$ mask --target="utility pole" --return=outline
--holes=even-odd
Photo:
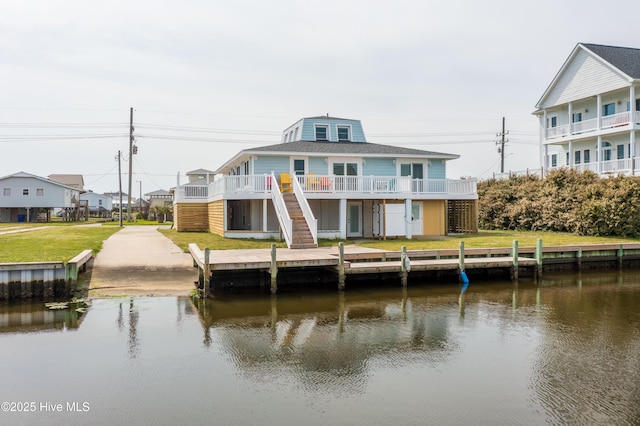
[[[504,151],[505,143],[509,142],[509,140],[504,138],[508,133],[509,135],[509,131],[505,131],[505,117],[502,117],[502,130],[501,132],[496,134],[496,136],[502,138],[498,141],[496,141],[496,144],[499,145],[498,152],[501,156],[501,165],[500,172],[504,174],[504,160],[505,156]]]
[[[130,124],[129,147],[129,169],[128,192],[128,199],[127,216],[127,220],[130,221],[131,219],[131,204],[132,182],[132,166],[134,151],[134,147],[133,145],[134,141],[134,137],[133,133],[134,129],[133,124],[133,109],[131,106],[130,111]]]
[[[122,217],[122,186],[121,165],[121,151],[118,151],[118,155],[117,157],[118,161],[118,165],[119,187],[119,226],[121,227],[123,226]]]

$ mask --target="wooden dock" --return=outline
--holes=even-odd
[[[340,290],[344,289],[347,281],[354,278],[377,280],[381,275],[390,276],[397,276],[402,285],[407,285],[408,275],[428,272],[449,271],[460,274],[466,270],[480,269],[489,270],[505,270],[516,280],[521,270],[527,271],[533,276],[541,268],[540,258],[519,256],[516,242],[512,248],[496,249],[475,249],[465,250],[463,244],[456,250],[401,251],[393,252],[340,244],[336,247],[307,249],[302,250],[278,249],[273,245],[271,249],[237,250],[202,250],[195,244],[189,244],[189,251],[194,260],[194,265],[199,268],[199,286],[207,296],[212,291],[227,287],[229,283],[237,285],[243,280],[250,281],[241,286],[265,286],[266,275],[273,293],[277,291],[278,282],[285,276],[296,271],[298,281],[317,281],[318,276],[327,271]]]

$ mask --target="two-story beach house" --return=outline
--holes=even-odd
[[[446,178],[446,162],[460,157],[455,155],[366,142],[361,121],[322,116],[301,119],[284,131],[281,143],[241,151],[215,171],[215,179],[209,185],[177,184],[174,203],[174,222],[178,231],[205,230],[230,238],[284,238],[290,248],[315,247],[319,238],[367,238],[440,236],[452,232],[477,232],[477,200],[476,181],[471,179],[454,180]]]
[[[640,49],[578,43],[538,102],[534,114],[539,118],[541,151],[543,168],[548,171],[561,167],[568,167],[580,170],[590,170],[602,175],[613,174],[637,174],[640,170],[637,159],[638,147],[636,143],[637,133],[640,128]]]

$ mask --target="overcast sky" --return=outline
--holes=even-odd
[[[499,171],[500,159],[495,143],[504,115],[509,132],[504,169],[517,170],[539,167],[538,124],[532,113],[537,102],[578,41],[640,48],[640,27],[637,23],[637,1],[565,1],[473,0],[457,1],[405,0],[383,1],[203,0],[163,1],[159,0],[94,2],[83,0],[0,0],[0,177],[20,171],[43,176],[67,173],[84,174],[85,187],[97,192],[118,191],[116,154],[120,149],[128,160],[129,107],[133,107],[137,150],[133,163],[133,196],[138,196],[141,181],[143,193],[175,186],[177,174],[200,168],[213,170],[242,149],[280,142],[281,131],[300,118],[325,114],[361,120],[368,141],[462,155],[448,164],[448,178],[470,176],[484,179]],[[127,179],[128,162],[122,162],[124,183]]]

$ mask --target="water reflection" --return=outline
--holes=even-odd
[[[85,313],[77,311],[74,306],[67,309],[48,309],[43,302],[34,304],[30,302],[4,302],[0,304],[0,333],[36,333],[46,331],[53,331],[74,330],[79,327],[83,319]]]
[[[437,309],[427,309],[427,305],[434,303],[455,304],[455,294],[424,297],[418,294],[412,295],[405,289],[388,293],[345,294],[341,293],[306,296],[280,296],[249,298],[220,298],[215,300],[195,301],[200,319],[204,328],[204,345],[212,346],[212,329],[215,330],[216,343],[221,345],[241,371],[249,375],[263,374],[268,375],[287,365],[302,383],[315,389],[323,389],[322,384],[331,383],[325,388],[334,393],[339,386],[352,391],[363,385],[370,370],[370,361],[391,352],[395,362],[400,363],[402,359],[417,354],[431,362],[440,360],[453,350],[456,344],[448,335],[450,319]]]
[[[244,296],[230,295],[209,300],[182,298],[136,298],[96,300],[86,313],[45,310],[43,304],[0,306],[0,377],[12,386],[0,389],[0,400],[91,401],[91,412],[83,417],[70,413],[18,413],[9,418],[9,423],[38,424],[145,424],[211,423],[236,425],[251,424],[635,424],[640,424],[640,280],[635,272],[604,274],[592,272],[573,275],[549,275],[539,282],[472,283],[465,292],[458,286],[438,287],[429,285],[375,289],[351,289],[345,293],[334,292]],[[74,330],[70,333],[40,333],[47,330]]]

